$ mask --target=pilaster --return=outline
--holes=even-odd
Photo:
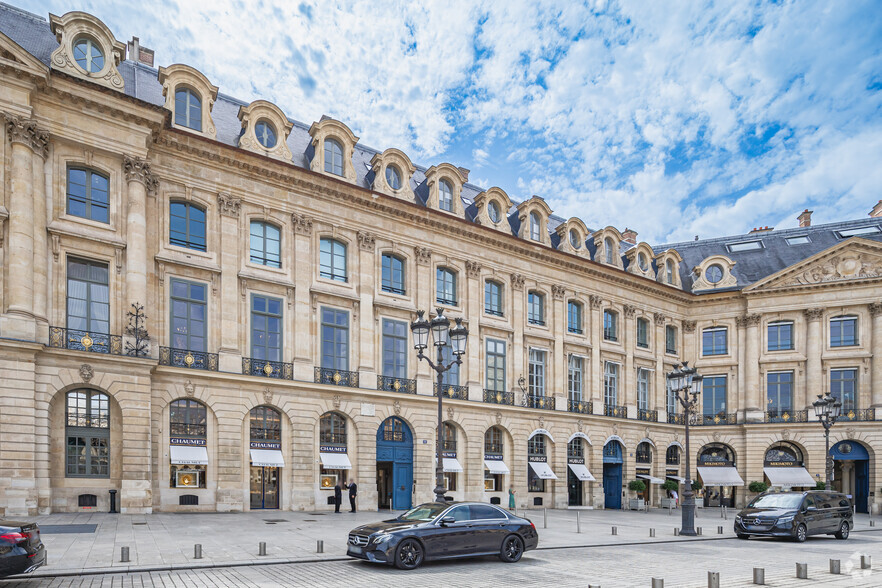
[[[314,263],[311,244],[313,219],[303,214],[292,213],[292,224],[294,228],[294,264],[293,273],[295,285],[294,298],[294,328],[298,335],[294,340],[294,377],[299,380],[312,381],[314,377],[314,366],[320,365],[318,354],[314,361],[313,350],[319,347],[319,338],[320,310],[311,306],[310,292]]]
[[[601,364],[600,349],[602,338],[602,319],[601,315],[602,299],[596,295],[589,295],[590,315],[590,339],[593,346],[590,361],[591,366],[590,375],[590,399],[593,403],[595,411],[601,414],[603,409],[602,404],[603,397],[602,393],[603,373]]]
[[[241,372],[243,351],[240,345],[240,314],[248,307],[249,301],[239,302],[239,280],[238,276],[240,239],[239,232],[239,215],[241,204],[241,198],[225,193],[219,193],[217,199],[220,218],[220,264],[221,268],[220,325],[219,367],[221,371]]]
[[[139,158],[125,155],[123,164],[127,185],[128,196],[126,218],[126,309],[137,303],[144,306],[148,305],[147,292],[147,239],[146,235],[147,217],[147,195],[154,195],[158,187],[158,179],[151,171],[149,163]]]
[[[823,382],[821,358],[823,346],[821,331],[821,319],[824,313],[823,308],[810,308],[803,311],[806,324],[806,333],[805,337],[806,345],[806,378],[804,388],[806,392],[805,404],[804,408],[812,410],[811,404],[823,390]]]
[[[869,310],[871,317],[871,326],[870,349],[872,354],[871,367],[871,388],[872,392],[871,401],[871,407],[878,408],[882,407],[882,302],[877,302],[869,304]]]

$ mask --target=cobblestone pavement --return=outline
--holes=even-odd
[[[591,584],[605,587],[650,587],[652,577],[663,578],[667,587],[706,587],[708,571],[720,572],[721,587],[750,586],[753,567],[765,567],[766,585],[780,587],[843,586],[875,587],[882,585],[882,532],[855,532],[847,542],[825,537],[811,538],[803,545],[785,541],[762,539],[740,540],[729,538],[687,542],[678,541],[590,547],[552,548],[528,552],[519,564],[504,564],[493,558],[427,564],[415,571],[406,572],[353,560],[260,565],[192,570],[104,574],[0,581],[0,588],[129,587],[291,587],[338,586],[342,585],[403,587],[428,586],[528,586],[585,587]],[[828,574],[829,558],[841,559],[842,576]],[[809,580],[795,579],[796,562],[808,564]],[[875,565],[869,570],[860,570],[860,554],[870,555]]]

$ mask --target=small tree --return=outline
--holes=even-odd
[[[748,488],[750,492],[759,494],[765,492],[770,486],[764,482],[758,481],[753,481],[749,484]]]
[[[676,491],[678,488],[678,483],[672,480],[667,480],[663,483],[662,488],[663,490],[671,492],[672,491]]]
[[[826,490],[826,485],[824,481],[817,480],[815,488],[817,490]]]
[[[697,491],[702,489],[703,488],[703,484],[702,482],[698,480],[694,480],[692,483],[692,487],[693,491]]]
[[[629,490],[635,492],[640,493],[644,492],[646,488],[646,484],[641,480],[631,480],[628,485]]]

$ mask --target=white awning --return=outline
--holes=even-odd
[[[452,473],[461,473],[464,471],[461,465],[456,458],[442,457],[442,468],[443,472]],[[437,464],[437,458],[435,458],[433,463]]]
[[[207,448],[203,446],[188,446],[170,445],[170,463],[176,465],[208,465],[208,459]]]
[[[484,460],[485,467],[491,474],[496,475],[500,474],[502,475],[506,475],[510,473],[510,470],[502,460]]]
[[[590,446],[591,444],[590,438],[584,433],[582,432],[575,432],[569,437],[568,442],[568,443],[572,441],[576,438],[581,438],[585,440]]]
[[[573,472],[578,479],[582,481],[596,481],[593,476],[584,464],[579,464],[569,463],[568,466]]]
[[[640,474],[636,477],[649,481],[649,483],[659,485],[664,484],[664,479],[654,477],[650,475]]]
[[[538,435],[543,435],[549,438],[553,444],[555,442],[554,439],[548,430],[541,428],[533,430],[528,438],[528,441],[534,437]]]
[[[666,478],[669,479],[676,481],[681,484],[685,483],[685,479],[681,477],[672,475],[666,475]]]
[[[285,464],[282,452],[280,450],[250,449],[251,461],[251,465],[259,467],[284,467]]]
[[[528,462],[530,466],[536,474],[540,479],[557,479],[557,477],[546,462]]]
[[[736,467],[698,467],[698,472],[704,485],[707,486],[743,486],[744,482],[738,473]]]
[[[807,486],[814,487],[816,483],[810,473],[803,467],[765,467],[764,472],[772,486],[788,487],[805,487]]]
[[[336,470],[351,469],[352,467],[351,463],[346,453],[320,453],[319,455],[323,467],[328,470]]]

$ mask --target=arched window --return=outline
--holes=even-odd
[[[804,465],[802,452],[795,446],[789,443],[780,442],[771,446],[765,453],[764,464],[767,467],[795,467]]]
[[[67,214],[103,223],[109,223],[109,178],[105,175],[87,168],[77,167],[70,167],[67,171]]]
[[[197,131],[202,131],[202,109],[201,100],[198,94],[187,88],[178,88],[175,93],[175,124]]]
[[[324,445],[345,447],[347,444],[347,434],[346,421],[344,417],[338,413],[332,412],[322,416],[320,420],[320,444]]]
[[[110,418],[109,399],[106,394],[88,389],[69,391],[66,396],[66,477],[78,477],[105,478],[109,477],[110,448]]]
[[[567,457],[570,459],[584,459],[584,446],[583,441],[580,437],[576,437],[569,442],[567,448]]]
[[[343,153],[343,149],[340,143],[334,139],[326,139],[324,143],[324,166],[325,172],[340,176],[344,176]]]
[[[613,240],[608,237],[604,239],[605,259],[606,263],[612,265],[614,262],[614,249]]]
[[[485,282],[485,313],[491,315],[500,317],[503,316],[502,299],[502,285],[495,281],[489,280]]]
[[[405,276],[404,267],[405,263],[403,259],[391,253],[384,253],[382,256],[382,266],[381,287],[383,291],[401,295],[405,294]]]
[[[453,207],[453,192],[452,187],[449,182],[445,180],[441,180],[439,183],[439,208],[452,213]]]
[[[531,212],[529,216],[530,226],[530,233],[531,239],[537,241],[541,241],[541,228],[540,221],[538,216],[535,212]]]
[[[485,454],[503,456],[503,434],[501,429],[495,426],[490,428],[485,432],[484,445],[484,450]]]
[[[105,62],[103,53],[101,47],[98,43],[87,37],[81,37],[75,41],[73,47],[74,59],[79,66],[88,73],[96,73],[102,70]]]
[[[250,412],[250,436],[252,441],[270,441],[281,442],[281,414],[276,409],[266,406],[259,406],[254,408]]]
[[[172,439],[172,450],[170,471],[171,477],[170,484],[171,488],[205,488],[207,483],[207,456],[205,450],[207,431],[207,408],[197,400],[189,399],[180,399],[170,403],[169,416],[169,434]],[[199,449],[203,451],[202,459],[195,459],[188,455],[174,455],[178,445],[182,449]]]
[[[347,248],[345,244],[334,239],[328,238],[321,238],[320,243],[320,277],[343,282],[347,282]]]
[[[528,440],[528,460],[532,461],[537,458],[542,461],[547,460],[546,447],[546,439],[544,434],[537,434]],[[528,464],[528,492],[545,492],[545,479],[539,477],[532,467]]]
[[[666,283],[673,285],[674,283],[674,265],[672,260],[668,259],[665,263],[666,273]]]
[[[666,453],[666,465],[680,465],[680,451],[679,447],[675,445],[672,445],[667,448]]]
[[[452,270],[440,267],[436,271],[436,299],[439,304],[457,306],[457,294],[456,273]]]
[[[250,224],[250,258],[251,262],[277,268],[281,268],[280,253],[280,230],[277,226],[261,221],[252,221]]]
[[[205,210],[194,204],[179,202],[170,202],[170,214],[169,237],[172,245],[203,251],[206,251],[206,219]]]
[[[447,422],[442,423],[443,435],[442,451],[457,452],[457,434],[455,426]]]
[[[645,441],[638,444],[635,457],[636,463],[647,464],[652,463],[652,445],[648,442]]]
[[[338,481],[346,481],[347,471],[352,467],[347,455],[347,424],[346,417],[336,412],[328,412],[321,416],[319,433],[320,455],[321,464],[320,487],[329,490],[333,489]]]
[[[544,314],[544,297],[541,293],[534,291],[530,291],[528,294],[528,323],[535,325],[545,325]]]
[[[699,465],[708,464],[718,466],[734,466],[734,454],[728,446],[721,443],[712,443],[701,448],[698,460]]]
[[[199,401],[190,399],[181,399],[172,402],[170,406],[169,423],[169,432],[171,437],[185,437],[202,439],[206,439],[207,429],[207,411],[205,406]]]
[[[398,417],[390,417],[383,422],[383,441],[402,442],[407,441],[406,427],[405,423]]]
[[[648,265],[647,256],[642,252],[638,254],[637,260],[638,266],[642,271],[648,271]]]
[[[387,183],[391,189],[395,190],[399,190],[402,184],[401,175],[397,167],[393,165],[387,165],[385,169],[385,175]]]

